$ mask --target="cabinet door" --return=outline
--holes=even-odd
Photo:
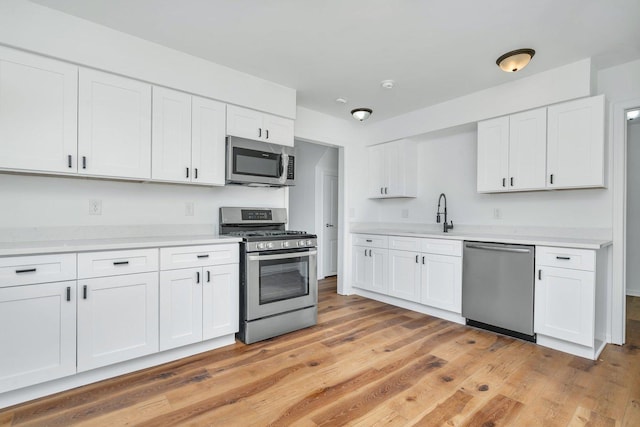
[[[227,105],[227,134],[255,140],[263,140],[264,136],[263,115],[261,112],[231,105]]]
[[[203,276],[201,268],[165,271],[160,273],[160,312],[159,317],[160,321],[159,328],[160,340],[159,347],[161,351],[201,341],[202,337],[203,302],[202,298]]]
[[[560,104],[548,107],[548,150],[547,187],[553,188],[568,187],[593,187],[604,186],[604,95]]]
[[[509,116],[478,122],[477,165],[477,192],[496,192],[507,191],[507,185],[509,154]]]
[[[70,375],[76,373],[76,281],[0,288],[0,377],[0,393]]]
[[[421,301],[423,304],[457,313],[461,313],[461,289],[462,285],[461,276],[462,272],[461,257],[437,255],[433,254],[422,254],[422,260]]]
[[[77,67],[64,63],[6,48],[0,46],[0,168],[19,169],[56,172],[77,172]]]
[[[152,149],[152,172],[151,176],[153,179],[182,182],[190,182],[194,172],[191,167],[191,96],[184,93],[159,87],[153,87]]]
[[[192,129],[191,164],[193,168],[192,182],[203,184],[220,185],[225,185],[225,138],[226,104],[194,96],[192,100]]]
[[[82,174],[131,178],[151,178],[151,88],[148,84],[106,73],[81,68],[79,76],[79,104],[78,141],[79,163],[78,171]]]
[[[158,322],[158,273],[142,273],[129,275],[80,280],[78,282],[78,335],[77,344],[78,372],[84,371],[150,354],[158,351]]]
[[[385,191],[384,190],[385,196],[400,196],[404,194],[405,186],[404,173],[404,168],[401,142],[397,141],[395,142],[384,144],[384,154],[386,182]]]
[[[356,287],[366,289],[371,289],[371,284],[367,282],[369,274],[367,274],[369,266],[369,259],[368,254],[369,248],[358,246],[352,246],[352,261],[353,265],[352,272],[353,286]]]
[[[545,189],[546,165],[546,107],[509,116],[509,168],[508,189],[513,190]]]
[[[263,118],[264,134],[263,132],[264,141],[281,145],[294,146],[294,122],[293,120],[267,114],[264,114]]]
[[[389,291],[389,279],[388,275],[389,257],[389,252],[385,249],[370,249],[369,262],[369,268],[368,266],[369,276],[370,290],[387,295]]]
[[[371,146],[367,148],[368,158],[368,177],[369,197],[374,198],[385,198],[385,187],[388,194],[387,177],[385,155],[385,144],[381,144],[379,145]]]
[[[206,340],[238,332],[239,320],[239,264],[228,264],[226,265],[213,266],[204,268],[203,283],[203,339]]]
[[[571,342],[591,347],[594,339],[595,307],[594,303],[595,285],[594,272],[576,270],[552,267],[542,267],[536,282],[534,327],[536,333]]]
[[[389,250],[389,295],[416,302],[420,302],[420,271],[419,254],[412,252]]]

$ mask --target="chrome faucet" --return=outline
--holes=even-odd
[[[453,222],[452,220],[450,224],[447,223],[447,208],[446,195],[442,192],[439,197],[438,204],[436,220],[437,224],[441,222],[441,211],[440,213],[441,205],[441,201],[444,197],[444,212],[443,210],[444,217],[443,232],[449,232],[447,231],[454,228]]]

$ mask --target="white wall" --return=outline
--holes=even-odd
[[[640,296],[640,266],[638,262],[640,259],[640,223],[637,218],[640,218],[640,120],[635,120],[628,123],[627,144],[627,228],[627,251],[626,255],[627,259],[627,268],[626,293],[629,295]]]

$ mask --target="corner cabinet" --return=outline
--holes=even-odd
[[[77,94],[78,68],[70,64],[0,46],[0,168],[14,170],[27,170],[44,172],[77,173]]]
[[[151,179],[151,85],[142,82],[94,70],[81,68],[79,75],[78,149],[78,172],[87,175],[141,179]]]
[[[237,106],[227,105],[227,134],[244,138],[277,144],[290,146],[294,146],[294,122],[293,120]]]
[[[477,183],[477,192],[496,192],[599,187],[604,187],[604,96],[596,96],[484,121],[478,123]]]
[[[389,198],[416,197],[417,193],[417,149],[414,141],[406,140],[399,140],[391,142],[367,147],[369,173],[368,178],[369,198]]]

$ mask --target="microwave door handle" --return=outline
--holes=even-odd
[[[248,257],[249,261],[272,260],[282,259],[293,258],[304,256],[313,256],[317,255],[317,250],[310,250],[312,251],[296,252],[291,252],[283,254],[271,255],[251,255]]]
[[[285,167],[284,168],[285,156],[282,154],[280,154],[279,160],[280,158],[279,165],[279,175],[280,179],[284,178],[283,175],[284,175]]]

